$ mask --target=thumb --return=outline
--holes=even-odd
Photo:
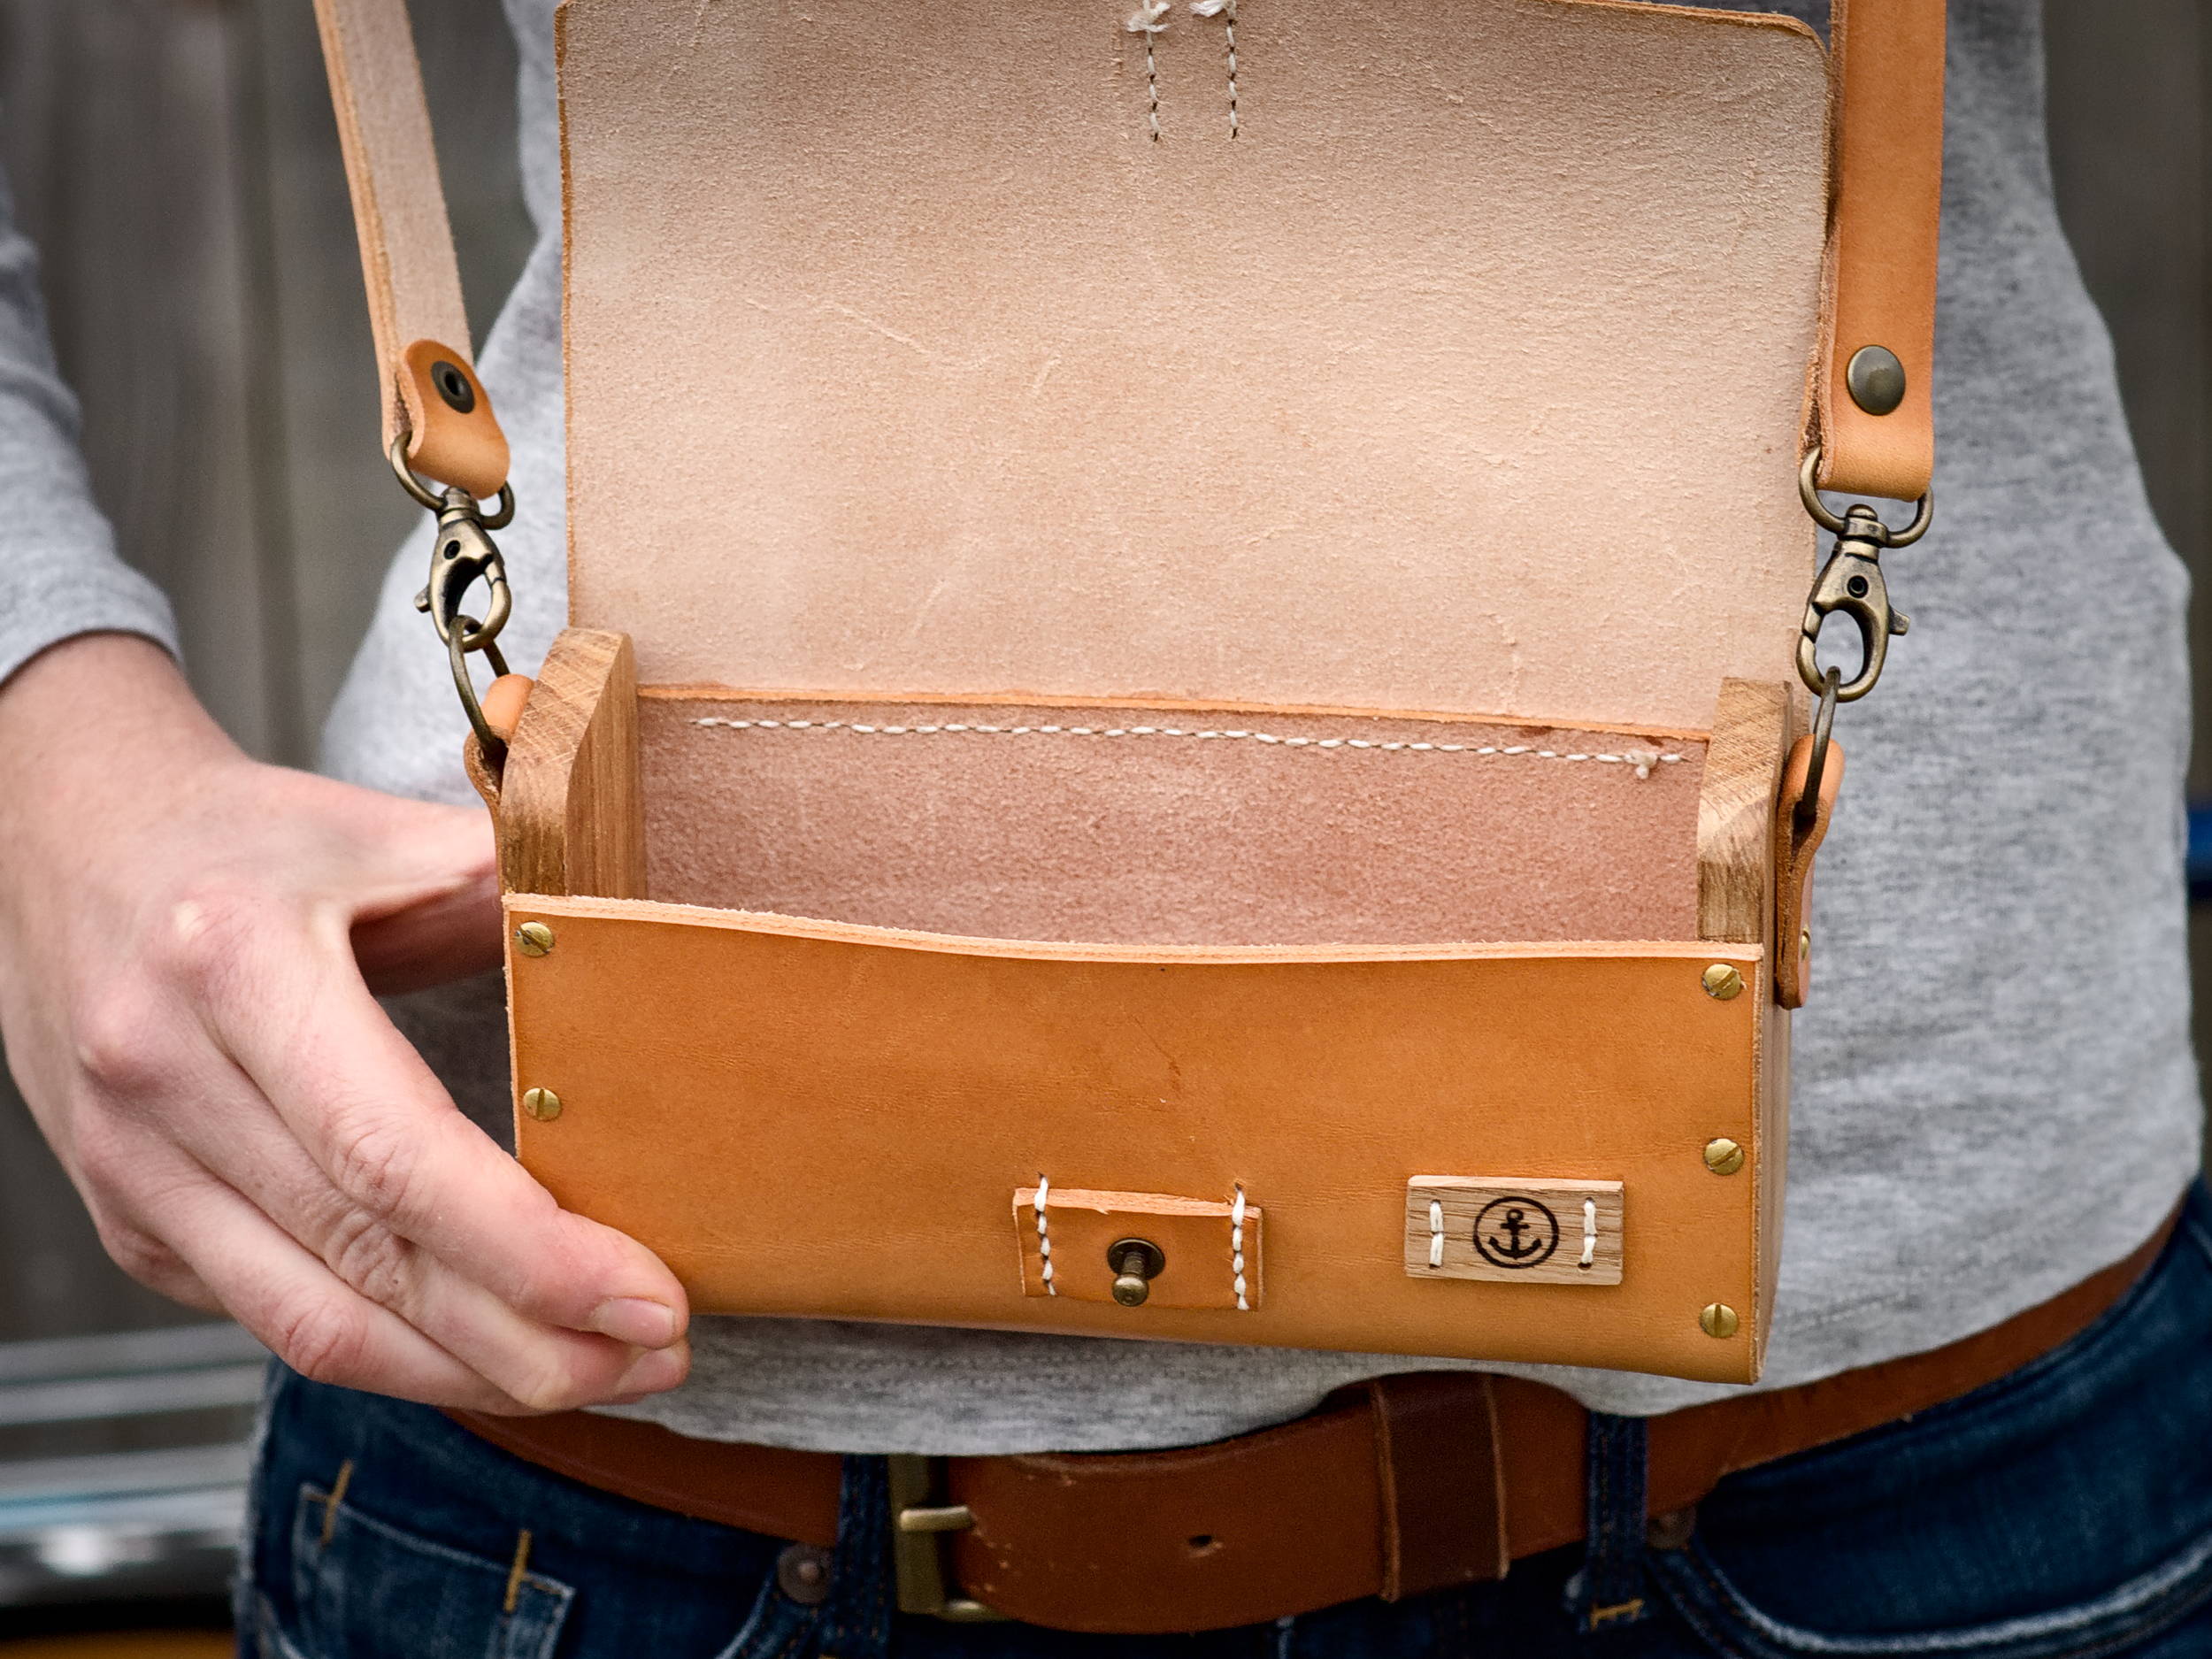
[[[357,963],[372,992],[380,995],[407,992],[485,972],[499,965],[502,956],[502,922],[495,835],[490,818],[483,810],[386,800],[369,833],[384,841],[375,861],[380,867],[374,891],[355,912],[350,937]],[[406,873],[397,883],[389,879],[396,866]]]

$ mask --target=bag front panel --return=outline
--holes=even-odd
[[[650,903],[514,895],[509,929],[537,922],[548,949],[510,958],[517,1074],[519,1155],[555,1196],[656,1248],[706,1311],[873,1319],[1608,1366],[1739,1382],[1755,1376],[1766,1327],[1759,1173],[1780,1132],[1770,992],[1759,948],[1688,942],[1383,951],[1118,950],[957,940]],[[1166,1247],[1157,1297],[1125,1308],[1107,1294],[1123,1230]],[[1045,1204],[1057,1285],[1042,1284],[1038,1187],[1065,1194]],[[1431,1233],[1429,1184],[1479,1183],[1481,1202],[1443,1190]],[[1712,995],[1707,971],[1733,967],[1741,994]],[[1744,1150],[1733,1167],[1715,1169],[1707,1148],[1724,1138]],[[1716,1335],[1701,1322],[1714,1303],[1735,1317]]]

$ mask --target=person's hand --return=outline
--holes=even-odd
[[[95,634],[50,649],[0,688],[0,1037],[17,1082],[119,1263],[139,1280],[180,1301],[231,1314],[293,1368],[318,1379],[437,1404],[510,1413],[565,1409],[667,1390],[687,1372],[687,1299],[669,1270],[638,1242],[562,1209],[457,1109],[373,997],[494,967],[502,944],[492,837],[484,812],[412,803],[248,760],[200,710],[165,653],[134,637]]]

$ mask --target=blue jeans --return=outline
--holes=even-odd
[[[1388,1603],[1366,1601],[1256,1627],[1171,1638],[1076,1636],[1020,1624],[955,1625],[893,1611],[881,1460],[852,1457],[826,1596],[778,1583],[781,1541],[646,1508],[572,1484],[495,1449],[434,1411],[277,1376],[241,1603],[242,1651],[273,1659],[1052,1659],[1179,1654],[1196,1659],[1346,1659],[1423,1655],[1674,1659],[1678,1656],[1979,1659],[2212,1659],[2212,1202],[2200,1187],[2158,1266],[2098,1324],[2051,1355],[1956,1402],[1846,1441],[1733,1476],[1704,1502],[1687,1548],[1647,1548],[1641,1525],[1641,1425],[1599,1417],[1592,1432],[1593,1545],[1523,1560],[1504,1582]],[[1591,1625],[1590,1607],[1632,1609]],[[350,1463],[342,1502],[329,1493]]]

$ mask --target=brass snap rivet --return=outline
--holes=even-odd
[[[1724,1136],[1709,1141],[1703,1151],[1704,1164],[1713,1172],[1721,1175],[1732,1175],[1742,1170],[1746,1161],[1746,1151],[1738,1142]]]
[[[1847,387],[1855,403],[1865,412],[1878,417],[1893,413],[1901,405],[1907,392],[1907,372],[1895,353],[1880,345],[1867,345],[1854,353],[1847,367]]]
[[[778,1558],[776,1574],[779,1589],[787,1600],[803,1606],[816,1606],[826,1600],[831,1586],[831,1558],[827,1551],[808,1544],[795,1544],[785,1549]]]
[[[525,1091],[522,1097],[524,1110],[536,1121],[549,1123],[558,1118],[563,1110],[561,1099],[554,1091],[541,1087],[533,1087]]]
[[[1701,976],[1701,985],[1707,994],[1717,1000],[1728,1001],[1736,998],[1744,989],[1744,978],[1738,968],[1730,964],[1714,964],[1705,969]]]
[[[1687,1548],[1694,1534],[1697,1517],[1697,1508],[1694,1505],[1650,1517],[1647,1525],[1647,1544],[1649,1548],[1659,1551],[1677,1551]]]
[[[1724,1303],[1716,1302],[1705,1307],[1701,1313],[1699,1322],[1701,1329],[1709,1336],[1718,1339],[1731,1338],[1739,1331],[1740,1320],[1735,1310]]]
[[[1811,941],[1809,930],[1801,930],[1799,942],[1801,960],[1809,962]]]
[[[523,955],[533,957],[541,957],[549,953],[555,942],[552,929],[541,920],[523,923],[515,932],[515,941],[518,950]]]

